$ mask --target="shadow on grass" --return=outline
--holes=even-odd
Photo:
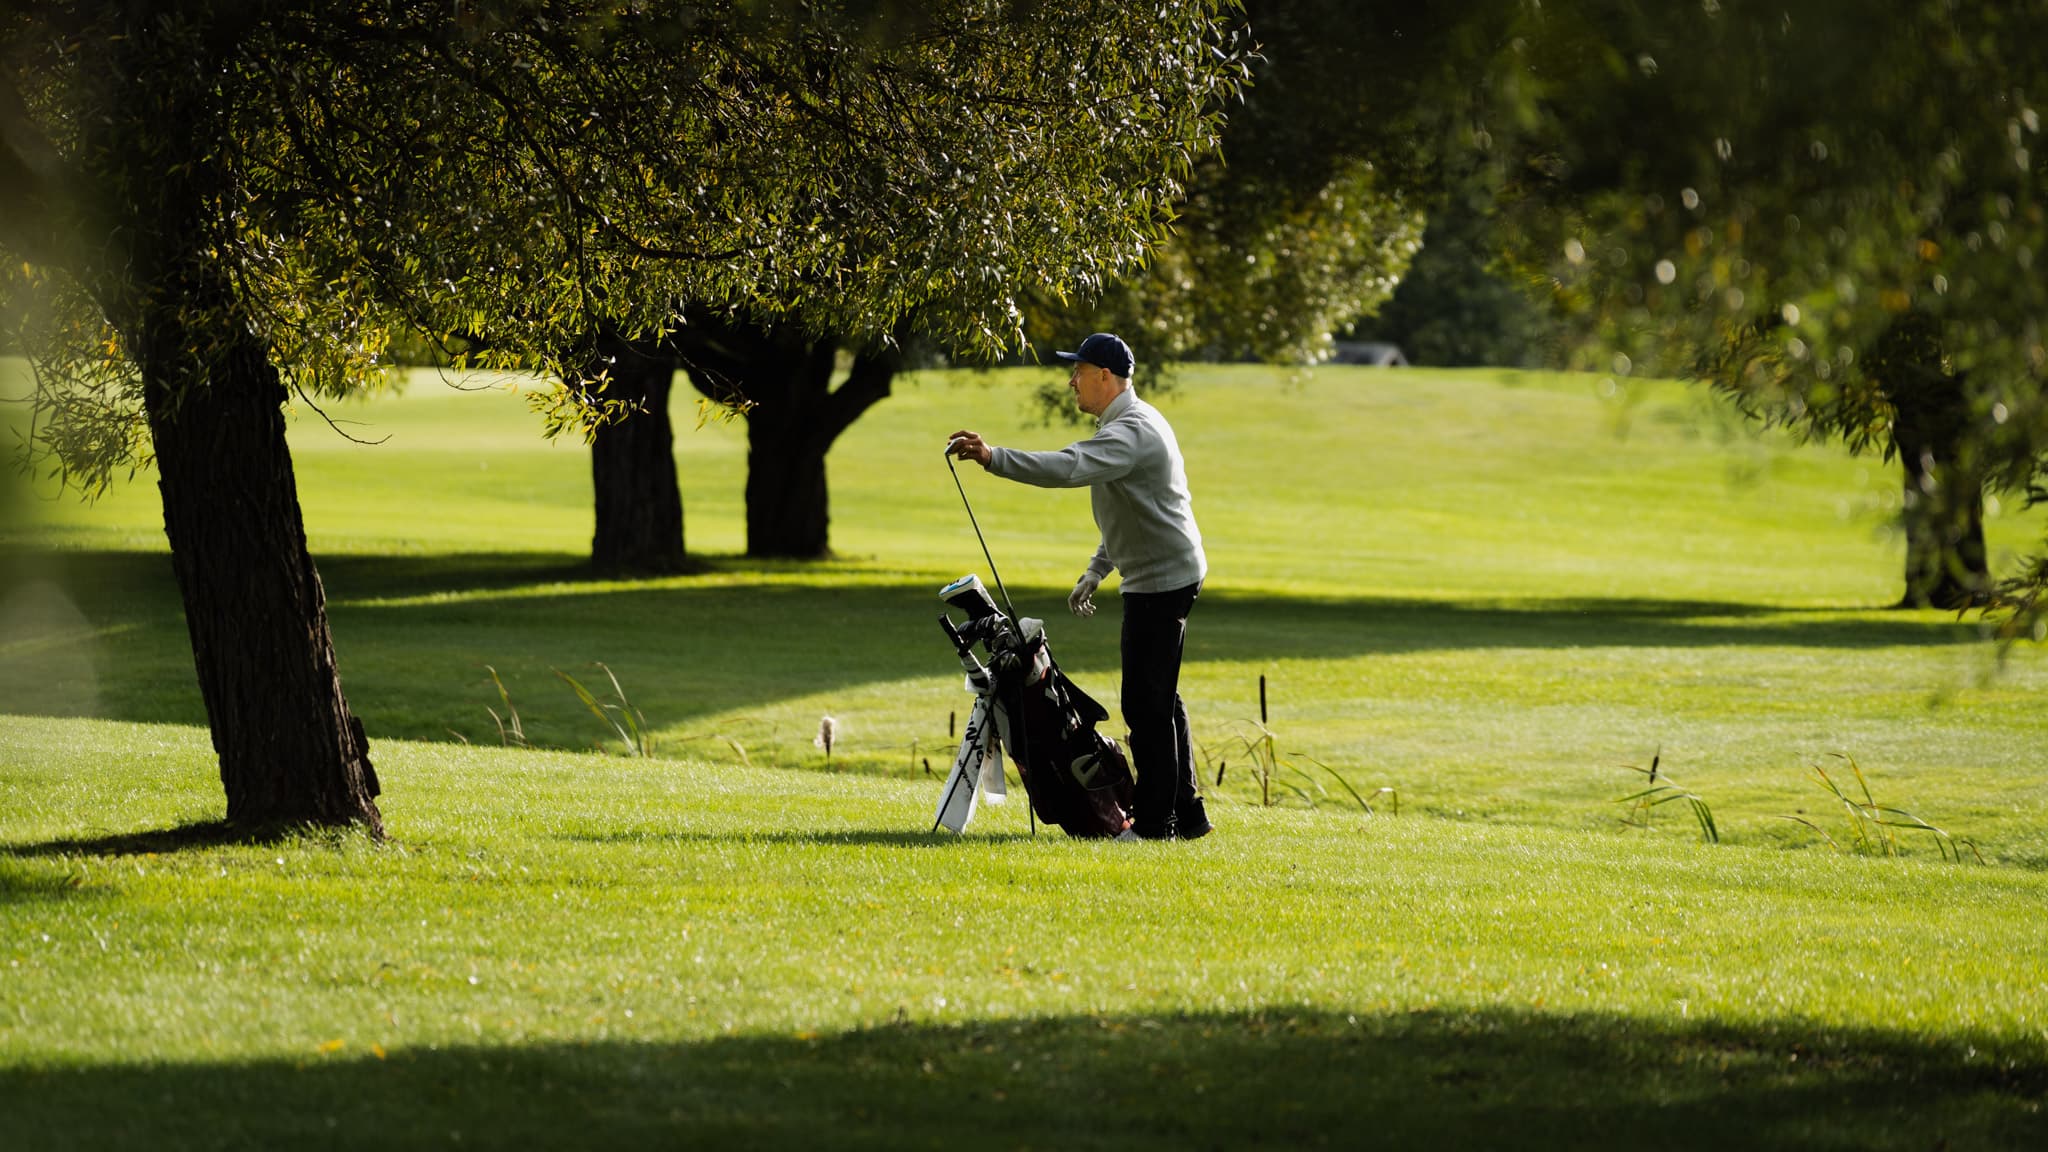
[[[168,828],[20,843],[0,843],[0,855],[22,858],[84,856],[116,857],[165,854],[227,846],[273,845],[292,840],[311,839],[325,841],[362,834],[342,829],[313,827],[301,824],[279,824],[248,827],[217,820],[197,821]]]
[[[0,842],[0,860],[158,855],[225,846],[268,845],[305,837],[326,840],[360,834],[345,830],[285,826],[246,830],[218,821],[204,821],[163,829],[16,843]],[[757,831],[728,834],[649,829],[565,834],[554,838],[566,842],[608,845],[744,843],[832,847],[873,846],[940,849],[1030,840],[1030,832],[977,832],[967,836],[921,830],[874,829]],[[0,872],[0,903],[14,893],[25,899],[41,895],[58,896],[78,887],[64,878]],[[1040,830],[1039,836],[1066,838],[1057,828]]]
[[[0,906],[64,900],[84,894],[83,878],[74,872],[57,873],[38,868],[25,868],[12,862],[4,855],[0,855]]]
[[[989,844],[1031,840],[1029,832],[971,833],[966,835],[918,830],[877,830],[851,829],[836,831],[745,832],[729,834],[655,830],[560,835],[556,839],[572,842],[599,844],[714,843],[760,843],[786,845],[837,847],[872,846],[945,849],[962,845],[985,846]],[[1065,838],[1064,833],[1055,828],[1041,831],[1038,835]]]
[[[333,1146],[424,1147],[1061,1147],[1113,1149],[1331,1146],[1554,1148],[2039,1148],[2048,1137],[2048,1071],[2039,1052],[2003,1059],[1963,1042],[1930,1043],[1891,1033],[1823,1033],[1791,1023],[1776,1028],[1672,1027],[1640,1020],[1493,1010],[1379,1015],[1276,1011],[1195,1016],[1058,1017],[949,1026],[895,1025],[842,1034],[727,1038],[698,1043],[602,1042],[364,1052],[367,1037],[332,1055],[231,1064],[136,1064],[0,1071],[0,1102],[22,1147],[144,1148]]]
[[[484,667],[498,668],[538,743],[586,747],[599,733],[550,670],[589,676],[592,662],[605,662],[656,726],[757,707],[794,695],[949,675],[950,649],[936,626],[938,579],[873,583],[873,574],[831,566],[817,585],[781,579],[804,566],[714,559],[715,577],[622,583],[598,580],[581,558],[566,554],[464,554],[436,556],[332,556],[320,560],[350,699],[374,736],[445,740],[458,728],[467,739],[495,740],[484,707],[501,707]],[[1800,612],[1755,605],[1651,600],[1528,600],[1497,602],[1375,598],[1314,599],[1213,592],[1204,595],[1190,627],[1191,661],[1261,661],[1463,650],[1737,646],[1860,649],[1954,645],[1979,639],[1975,625],[1925,616]],[[100,634],[79,641],[97,675],[90,715],[134,721],[203,724],[179,598],[166,556],[148,553],[76,551],[39,560]],[[1063,664],[1086,683],[1117,675],[1116,610],[1093,622],[1073,622],[1063,612],[1067,588],[1014,588],[1021,613],[1045,617]],[[0,636],[0,684],[31,688],[46,679],[35,660],[55,658],[49,645],[10,648]],[[46,714],[47,708],[15,706],[21,714]]]

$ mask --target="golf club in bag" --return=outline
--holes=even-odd
[[[1005,751],[1017,767],[1035,817],[1081,838],[1113,837],[1129,826],[1134,783],[1123,751],[1095,728],[1109,717],[1106,709],[1064,676],[1046,644],[1042,622],[1027,618],[1013,624],[991,600],[977,575],[965,576],[942,589],[941,598],[969,618],[956,625],[949,614],[940,614],[940,625],[953,643],[975,697],[958,756],[942,790],[934,826],[963,832],[981,796],[995,802],[1003,795],[1002,757]],[[975,651],[977,642],[989,653],[985,664]]]

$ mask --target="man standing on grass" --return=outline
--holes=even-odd
[[[1126,343],[1113,334],[1097,333],[1084,340],[1077,351],[1056,354],[1073,365],[1068,384],[1081,411],[1098,418],[1096,434],[1057,452],[1032,452],[988,446],[978,434],[964,430],[954,433],[952,452],[1005,479],[1047,488],[1089,487],[1101,544],[1068,599],[1071,611],[1083,618],[1094,615],[1093,595],[1112,568],[1122,573],[1122,707],[1136,772],[1134,823],[1119,839],[1195,839],[1212,828],[1197,790],[1187,712],[1177,690],[1187,620],[1208,568],[1194,516],[1183,461],[1173,430],[1157,409],[1138,398],[1130,382],[1135,360]]]

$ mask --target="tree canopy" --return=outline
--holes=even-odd
[[[304,4],[222,0],[164,11],[80,2],[13,5],[0,21],[4,100],[7,290],[47,379],[44,449],[88,487],[146,453],[129,359],[140,238],[178,227],[208,252],[289,383],[309,399],[361,386],[399,330],[463,338],[475,364],[578,370],[563,359],[602,323],[636,334],[671,326],[684,303],[735,303],[837,330],[885,333],[912,306],[951,343],[994,351],[1018,339],[1018,294],[1051,285],[1093,286],[1140,260],[1163,231],[1184,174],[1216,137],[1222,99],[1240,74],[1209,0],[1143,9],[1097,2],[1082,14],[983,0],[928,5],[711,3],[663,14],[611,5],[505,3],[471,6],[389,0]],[[198,203],[173,211],[153,174],[177,167],[208,172]],[[1085,47],[1071,37],[1077,18],[1091,30]]]
[[[1391,297],[1372,314],[1350,325],[1349,337],[1398,344],[1412,365],[1551,367],[1560,353],[1544,307],[1525,288],[1494,247],[1492,189],[1480,186],[1452,190],[1433,205],[1419,250]]]
[[[369,380],[396,330],[465,342],[471,363],[553,369],[568,382],[543,403],[557,426],[581,419],[590,407],[573,380],[600,334],[659,335],[688,303],[739,306],[870,332],[925,304],[936,330],[993,349],[1017,338],[1019,293],[1054,283],[1093,283],[1139,260],[1164,227],[1183,175],[1216,137],[1220,100],[1242,76],[1211,0],[1173,0],[1139,9],[1104,0],[1056,11],[992,0],[930,4],[715,2],[674,8],[526,0],[451,6],[443,0],[205,0],[179,5],[23,0],[0,15],[0,286],[37,367],[37,451],[88,492],[125,466],[153,461],[232,822],[381,822],[366,736],[342,693],[319,579],[307,550],[280,404],[346,393]]]
[[[1173,237],[1143,272],[1103,292],[1047,303],[1031,325],[1034,340],[1058,339],[1089,326],[1119,328],[1138,342],[1141,359],[1253,359],[1282,363],[1316,363],[1331,354],[1333,335],[1388,300],[1420,250],[1427,220],[1451,191],[1464,188],[1460,135],[1497,35],[1515,6],[1499,0],[1424,5],[1330,0],[1250,0],[1243,9],[1247,37],[1256,47],[1251,82],[1229,114],[1219,152],[1196,165]]]
[[[1902,514],[1910,530],[1963,517],[1980,487],[2038,494],[2048,460],[2048,363],[2041,327],[2048,292],[2033,264],[2048,242],[2037,91],[2048,68],[2048,6],[1912,0],[1877,6],[1829,0],[1668,5],[1611,0],[1564,0],[1529,9],[1507,44],[1479,141],[1497,158],[1515,248],[1581,338],[1581,364],[1620,376],[1675,373],[1706,378],[1761,420],[1903,458]],[[2004,594],[2036,628],[2048,570],[2039,554]]]

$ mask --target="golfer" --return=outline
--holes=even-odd
[[[1128,345],[1114,334],[1096,333],[1084,340],[1077,351],[1056,354],[1073,365],[1068,384],[1081,411],[1098,418],[1096,434],[1057,452],[1032,452],[990,446],[972,430],[954,432],[952,452],[1006,479],[1047,488],[1088,487],[1101,544],[1068,597],[1075,616],[1093,616],[1093,595],[1112,569],[1122,572],[1122,706],[1136,772],[1134,824],[1121,838],[1195,839],[1212,828],[1196,789],[1187,712],[1177,690],[1187,620],[1208,568],[1193,512],[1183,459],[1172,429],[1157,409],[1138,398],[1131,381],[1135,361]]]

